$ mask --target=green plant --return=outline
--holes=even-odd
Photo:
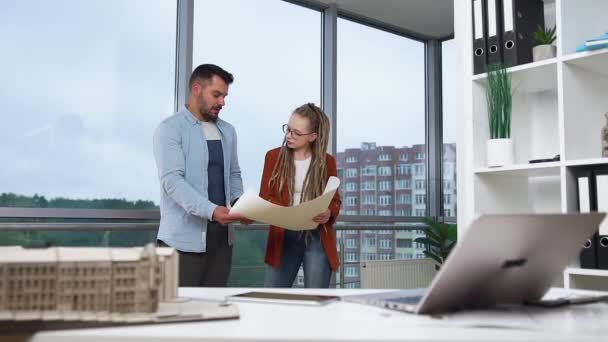
[[[539,24],[536,29],[531,33],[530,37],[534,45],[534,46],[541,45],[551,45],[556,39],[556,27],[554,26],[551,28],[546,29]]]
[[[510,138],[511,118],[512,101],[511,84],[511,76],[502,64],[492,64],[487,67],[489,68],[487,79],[488,83],[486,91],[486,98],[488,110],[488,116],[490,135],[490,139]]]
[[[423,219],[427,226],[424,230],[425,236],[414,239],[414,242],[421,243],[425,245],[424,255],[433,259],[436,263],[435,268],[439,271],[440,265],[444,262],[455,245],[457,240],[457,226],[454,224],[447,224],[444,222],[440,222],[430,217]]]

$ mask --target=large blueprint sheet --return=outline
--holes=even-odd
[[[340,184],[339,178],[331,176],[328,180],[324,193],[320,196],[312,200],[300,204],[296,206],[286,207],[271,203],[259,197],[258,194],[251,190],[246,191],[239,199],[235,205],[231,208],[230,213],[235,214],[239,214],[249,219],[292,230],[309,230],[314,229],[319,225],[312,220],[316,215],[324,212],[328,208],[331,201]]]

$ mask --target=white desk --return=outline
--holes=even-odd
[[[555,329],[536,329],[480,328],[464,327],[446,324],[445,320],[409,314],[345,302],[335,302],[322,307],[239,302],[240,320],[233,320],[96,329],[70,330],[38,333],[30,339],[35,342],[128,341],[331,341],[554,341],[608,341],[608,332],[601,333],[600,328],[608,325],[608,304],[602,303],[557,309],[552,309],[551,321]],[[180,296],[220,299],[227,295],[253,290],[238,288],[180,288]],[[282,289],[287,292],[300,293],[333,294],[342,295],[346,294],[382,291],[378,290],[328,290]],[[591,328],[581,335],[575,332],[586,326]],[[561,290],[553,289],[553,295]],[[490,317],[484,314],[476,316]]]

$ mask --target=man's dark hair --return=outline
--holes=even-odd
[[[192,73],[189,82],[189,88],[191,88],[194,82],[198,80],[203,81],[210,81],[215,74],[222,79],[227,84],[231,84],[234,80],[233,75],[220,67],[216,65],[212,64],[202,64],[197,67]]]

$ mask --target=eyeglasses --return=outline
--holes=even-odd
[[[315,132],[306,133],[303,133],[296,130],[291,129],[288,125],[289,124],[284,124],[282,127],[283,132],[287,135],[288,134],[292,133],[292,135],[299,137],[312,134]]]

